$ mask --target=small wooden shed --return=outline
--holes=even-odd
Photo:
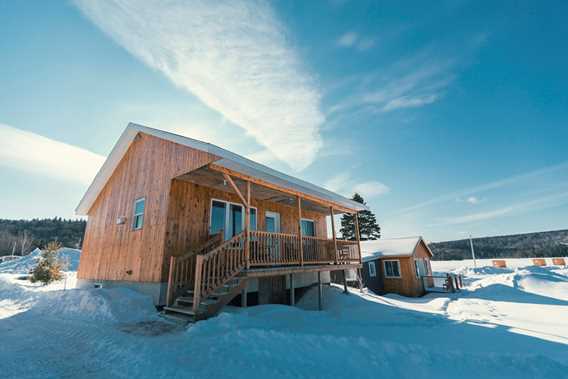
[[[362,280],[366,287],[377,293],[397,293],[401,295],[413,297],[421,296],[425,294],[422,277],[432,275],[430,260],[433,254],[421,236],[387,239],[382,239],[374,241],[362,241],[361,246],[363,267],[362,268]]]

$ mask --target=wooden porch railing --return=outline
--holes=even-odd
[[[333,263],[335,260],[335,253],[333,247],[333,240],[325,238],[308,236],[302,236],[303,251],[305,264],[318,264]]]
[[[359,262],[360,258],[359,245],[357,241],[341,240],[337,239],[337,255],[338,253],[337,261],[342,264],[345,263]]]
[[[216,248],[205,254],[196,255],[196,265],[194,287],[193,310],[197,312],[201,300],[207,297],[234,277],[246,266],[246,260],[244,252],[245,240],[245,233],[242,232]]]
[[[300,265],[300,256],[299,241],[296,235],[281,233],[275,233],[260,231],[250,231],[250,266],[257,266],[282,265]]]
[[[194,307],[198,307],[200,299],[205,298],[236,275],[247,266],[247,257],[245,253],[246,239],[246,234],[242,232],[228,241],[222,242],[222,233],[212,238],[200,247],[189,254],[179,257],[171,257],[168,282],[167,303],[171,304],[175,296],[182,291],[193,288],[194,294]],[[334,241],[326,238],[306,236],[299,237],[293,234],[267,232],[263,231],[249,231],[249,267],[262,267],[273,266],[321,264],[348,264],[360,262],[359,247],[357,241],[338,240]],[[299,255],[303,252],[303,258]]]

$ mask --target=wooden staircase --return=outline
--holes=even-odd
[[[220,288],[205,298],[200,300],[196,310],[194,310],[195,293],[194,290],[188,290],[181,296],[176,298],[173,305],[164,307],[163,314],[184,321],[195,322],[201,320],[206,319],[215,315],[226,305],[238,295],[247,284],[247,280],[243,278],[237,277],[232,279]]]
[[[245,232],[217,245],[210,240],[205,244],[206,248],[201,248],[196,252],[192,252],[181,257],[171,257],[168,284],[167,305],[163,310],[164,315],[178,319],[193,322],[214,316],[226,305],[239,294],[247,284],[247,279],[238,276],[246,266],[245,241]]]

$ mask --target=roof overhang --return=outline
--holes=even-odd
[[[316,185],[280,172],[212,144],[164,131],[136,124],[130,123],[122,134],[81,200],[75,211],[79,215],[86,215],[134,140],[139,133],[143,133],[215,155],[220,158],[211,166],[220,170],[225,170],[239,174],[244,177],[254,178],[292,193],[302,194],[306,199],[320,199],[335,205],[339,211],[360,211],[369,209],[364,205]]]

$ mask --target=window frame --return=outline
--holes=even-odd
[[[369,277],[373,278],[376,277],[376,266],[374,261],[371,261],[369,262],[368,263]]]
[[[317,237],[317,234],[316,223],[314,219],[305,218],[301,218],[300,221],[300,227],[302,226],[301,223],[304,221],[311,222],[313,226],[314,235],[313,236],[307,236],[309,237]],[[302,233],[302,236],[306,236],[308,235],[306,235]]]
[[[243,227],[243,231],[245,228],[246,208],[243,204],[226,200],[215,198],[211,198],[210,201],[209,212],[209,216],[208,231],[209,235],[213,235],[211,232],[212,218],[213,214],[212,210],[214,201],[226,204],[225,205],[225,222],[223,230],[224,238],[226,234],[225,234],[228,229],[229,218],[230,214],[230,205],[237,205],[241,207],[243,211],[242,214],[241,219]],[[255,210],[256,220],[256,229],[253,230],[258,229],[258,211],[257,207],[250,206],[250,208]]]
[[[396,259],[390,259],[388,260],[384,260],[383,262],[383,266],[385,277],[386,278],[393,279],[397,279],[402,278],[400,260]],[[388,275],[387,267],[387,262],[396,262],[398,269],[398,276]]]
[[[133,209],[132,229],[133,231],[137,231],[143,229],[144,224],[145,208],[145,197],[142,197],[135,199]],[[143,202],[143,208],[141,213],[136,213],[136,210],[138,203]],[[137,223],[138,217],[141,217],[141,222],[140,226],[136,227]]]

